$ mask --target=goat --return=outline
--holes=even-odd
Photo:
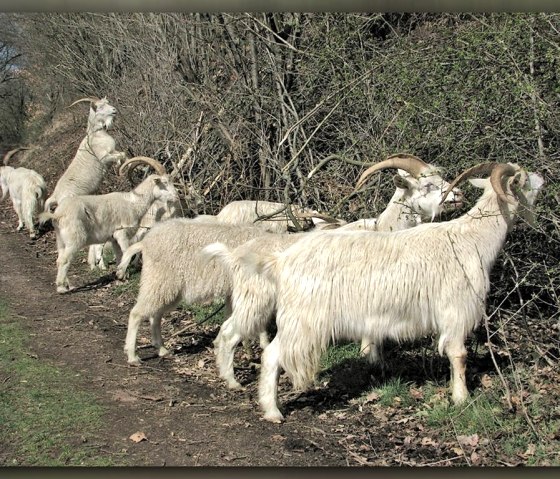
[[[66,196],[85,195],[96,193],[106,173],[107,166],[114,163],[118,165],[126,159],[126,154],[115,150],[115,141],[107,131],[111,126],[117,111],[105,98],[101,99],[92,97],[80,99],[71,104],[70,107],[82,101],[90,101],[90,107],[86,135],[81,142],[73,159],[56,184],[53,192],[45,203],[45,211],[52,211]]]
[[[144,216],[143,216],[137,229],[130,239],[129,243],[132,244],[140,241],[149,230],[156,222],[179,216],[181,210],[179,199],[171,202],[158,200],[154,201]],[[92,245],[89,250],[88,257],[88,263],[91,269],[98,268],[105,271],[107,268],[104,261],[104,253],[110,245],[110,242],[103,245]],[[123,176],[126,170],[131,185],[133,184],[132,173],[136,167],[140,166],[144,162],[128,162],[119,167],[119,175]],[[158,174],[162,175],[166,174],[164,166],[158,166]],[[169,176],[170,181],[174,181],[177,172],[173,171]]]
[[[8,166],[8,162],[11,157],[23,148],[18,148],[8,152],[4,157],[3,164],[0,168],[0,184],[2,191],[2,200],[4,200],[8,194],[11,198],[13,206],[18,218],[18,224],[17,231],[21,231],[25,226],[29,233],[30,239],[35,239],[37,235],[34,222],[37,213],[42,210],[47,191],[46,184],[42,176],[34,170],[22,167],[16,167]]]
[[[233,224],[252,223],[270,232],[279,233],[299,230],[294,221],[302,221],[303,231],[325,223],[329,224],[336,221],[329,218],[311,209],[282,203],[256,200],[241,200],[234,201],[224,206],[216,216],[216,220],[222,223]]]
[[[148,319],[151,326],[152,344],[158,351],[159,356],[166,356],[169,352],[163,345],[161,333],[161,320],[163,315],[183,300],[188,304],[207,301],[213,298],[228,296],[231,286],[229,275],[220,265],[206,265],[200,253],[203,247],[218,240],[224,241],[231,247],[238,245],[258,236],[270,234],[255,225],[233,225],[199,221],[183,218],[175,218],[156,224],[141,241],[130,246],[124,254],[117,270],[117,277],[122,279],[126,271],[126,266],[134,254],[142,253],[142,268],[139,291],[136,303],[129,315],[127,334],[124,348],[129,364],[138,365],[142,362],[136,353],[136,339],[139,327],[143,320]]]
[[[232,272],[232,315],[224,322],[214,343],[218,369],[220,375],[231,389],[240,389],[241,385],[234,379],[233,361],[234,349],[240,340],[249,338],[259,335],[261,347],[267,345],[266,328],[275,311],[275,285],[260,275],[253,275],[239,264],[239,258],[251,253],[279,252],[286,249],[302,237],[301,235],[257,238],[231,251],[223,244],[213,244],[204,249],[204,254],[209,258],[218,257]],[[341,226],[333,231],[350,230],[374,230],[378,231],[409,228],[438,214],[444,209],[456,208],[461,205],[462,193],[457,188],[447,197],[444,205],[440,205],[444,192],[450,185],[438,175],[437,168],[424,162],[415,156],[400,153],[374,165],[363,174],[358,182],[356,189],[363,185],[365,179],[375,172],[390,168],[399,169],[393,180],[397,189],[388,205],[378,218],[360,220]],[[370,363],[379,362],[381,355],[380,344],[376,344],[365,335],[362,339],[361,351]]]
[[[176,201],[177,191],[164,173],[163,166],[153,159],[145,157],[130,158],[125,164],[140,162],[150,164],[159,174],[152,174],[130,192],[114,192],[102,195],[83,195],[68,197],[61,201],[53,213],[45,212],[40,215],[40,220],[44,222],[51,218],[54,224],[57,240],[58,257],[57,261],[58,269],[56,281],[57,292],[62,293],[70,289],[66,273],[76,252],[87,245],[100,244],[111,241],[118,263],[129,244],[129,234],[136,231],[142,218],[154,201]]]
[[[107,172],[107,167],[112,164],[120,165],[126,158],[125,153],[116,151],[116,144],[114,139],[107,131],[111,126],[117,112],[116,108],[109,104],[106,98],[87,97],[75,101],[69,107],[84,101],[89,101],[90,105],[86,135],[82,140],[72,161],[57,182],[52,194],[46,201],[44,206],[46,212],[52,211],[65,198],[69,196],[94,194],[99,188],[103,179]],[[92,268],[101,260],[103,245],[91,245],[88,257],[88,262]]]
[[[356,340],[366,335],[379,342],[386,338],[401,341],[410,340],[434,333],[438,336],[438,353],[447,355],[451,365],[451,386],[453,403],[459,404],[467,398],[465,341],[470,332],[477,327],[484,313],[491,269],[518,214],[531,223],[534,219],[530,210],[543,183],[542,178],[513,164],[484,163],[466,170],[451,183],[450,189],[476,174],[491,175],[488,179],[471,179],[471,184],[484,190],[482,195],[471,209],[461,217],[442,223],[423,224],[411,229],[393,232],[358,232],[350,231],[323,233],[303,238],[288,249],[276,255],[248,256],[243,261],[276,283],[277,334],[262,354],[259,384],[259,401],[267,421],[280,422],[284,419],[277,405],[277,381],[281,367],[286,371],[295,389],[304,389],[312,380],[318,368],[320,356],[330,342],[340,339]]]

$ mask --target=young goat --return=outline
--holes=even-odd
[[[43,178],[40,174],[33,170],[22,167],[15,168],[7,165],[10,157],[21,149],[19,148],[7,153],[4,158],[3,164],[0,168],[0,184],[2,191],[2,200],[4,200],[9,193],[13,206],[18,218],[18,225],[17,230],[19,231],[26,227],[29,233],[30,239],[35,239],[37,235],[34,222],[34,218],[43,208],[47,190],[45,182]]]
[[[296,389],[304,389],[313,379],[319,366],[319,358],[330,342],[342,339],[356,340],[368,336],[378,343],[387,338],[398,341],[410,340],[434,333],[438,336],[438,352],[448,356],[451,366],[452,399],[457,405],[469,397],[466,385],[466,337],[479,323],[484,313],[490,272],[518,212],[531,222],[530,208],[543,184],[540,175],[527,173],[517,165],[486,163],[467,170],[454,180],[451,187],[476,174],[490,174],[490,179],[473,179],[470,183],[485,190],[474,207],[462,217],[447,222],[424,224],[411,229],[389,233],[379,232],[334,232],[306,237],[280,254],[245,258],[247,265],[265,274],[276,283],[277,335],[263,351],[259,384],[259,400],[266,420],[279,423],[283,418],[277,403],[277,384],[280,368],[285,370]]]
[[[169,352],[163,345],[161,333],[161,320],[163,315],[183,300],[188,304],[207,301],[214,298],[228,296],[231,288],[229,273],[218,264],[206,265],[200,253],[203,247],[218,240],[225,241],[231,248],[258,236],[269,234],[261,228],[250,225],[232,225],[181,218],[175,218],[155,225],[141,241],[129,247],[123,256],[117,271],[117,278],[124,278],[127,266],[134,254],[142,253],[142,271],[137,302],[130,312],[124,350],[130,364],[138,365],[142,362],[136,353],[136,338],[140,324],[145,320],[149,320],[151,326],[152,344],[158,351],[159,356],[166,356]]]
[[[240,264],[240,258],[252,253],[260,254],[283,251],[300,239],[309,235],[280,235],[255,238],[231,251],[223,244],[211,244],[203,251],[209,258],[217,257],[232,271],[232,315],[224,322],[214,343],[215,347],[216,360],[220,375],[232,389],[238,389],[242,386],[235,380],[233,367],[234,349],[241,340],[259,336],[261,348],[267,345],[266,328],[275,313],[275,284],[261,275],[254,275]],[[410,228],[424,221],[430,221],[444,209],[452,209],[461,205],[462,193],[457,189],[450,193],[442,204],[442,198],[449,184],[441,178],[436,167],[425,163],[414,155],[398,154],[372,166],[361,176],[356,189],[358,189],[371,174],[387,169],[398,169],[398,174],[394,176],[394,182],[397,189],[389,203],[378,219],[359,220],[336,229],[333,233],[343,230],[364,230],[386,231]],[[371,364],[381,360],[380,344],[376,344],[371,338],[363,336],[361,350]]]
[[[57,239],[58,259],[57,258],[58,271],[56,281],[57,292],[62,293],[70,289],[66,273],[76,252],[87,245],[100,244],[111,241],[118,262],[129,244],[129,238],[137,229],[141,219],[154,201],[175,201],[178,193],[165,175],[150,175],[131,192],[114,192],[102,195],[83,195],[65,198],[53,213],[43,212],[40,217],[41,222],[51,219],[54,225]],[[143,157],[136,157],[126,161],[131,162],[142,161],[161,171],[162,166],[154,159]]]

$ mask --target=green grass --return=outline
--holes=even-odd
[[[0,431],[0,444],[6,458],[4,465],[35,466],[106,466],[117,465],[113,457],[100,453],[95,440],[96,434],[103,426],[103,409],[96,401],[94,396],[81,390],[79,382],[74,372],[50,365],[41,359],[37,359],[27,352],[28,337],[18,320],[12,316],[5,302],[0,299]]]
[[[360,358],[360,346],[356,343],[343,344],[331,345],[321,357],[320,368],[323,370],[328,370],[346,361],[352,361]]]
[[[527,418],[520,407],[516,412],[511,412],[505,407],[500,388],[481,392],[474,392],[464,405],[456,406],[451,404],[449,400],[442,400],[431,395],[429,386],[426,390],[423,407],[417,414],[425,419],[426,424],[440,433],[443,438],[450,439],[462,435],[469,436],[475,434],[493,441],[492,447],[498,447],[507,455],[512,457],[521,456],[533,446],[534,452],[527,457],[527,465],[539,465],[544,459],[555,465],[559,465],[558,448],[550,438],[560,430],[560,421],[549,418],[543,422],[533,420],[551,412],[548,407],[537,394],[527,406]],[[534,429],[529,423],[529,419],[533,423]],[[435,387],[431,390],[436,391]]]
[[[224,305],[224,301],[217,300],[209,304],[204,305],[190,304],[188,305],[182,301],[179,305],[179,309],[192,314],[193,318],[196,323],[201,323],[203,322],[208,325],[218,325],[223,323],[225,318],[224,317],[225,310]]]

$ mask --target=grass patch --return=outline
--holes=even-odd
[[[320,368],[323,370],[331,369],[339,365],[344,362],[356,360],[360,358],[360,346],[356,343],[348,343],[346,344],[341,344],[331,345],[321,357]]]
[[[545,414],[554,414],[539,395],[532,395],[532,401],[526,404],[527,417],[519,407],[516,412],[511,412],[505,407],[502,396],[497,389],[474,393],[465,404],[456,406],[449,401],[441,398],[441,392],[430,395],[427,388],[425,392],[424,407],[418,412],[419,416],[425,418],[426,424],[437,431],[442,438],[451,440],[459,436],[468,436],[476,434],[490,440],[491,447],[498,448],[509,457],[525,458],[527,465],[556,465],[560,463],[558,456],[558,446],[553,438],[558,436],[560,428],[560,419],[551,417],[541,420]],[[434,386],[433,391],[437,390]]]
[[[224,301],[216,300],[209,304],[202,305],[196,304],[187,304],[182,301],[179,305],[179,309],[185,312],[192,314],[193,320],[197,323],[204,323],[208,325],[219,325],[223,323],[225,319],[225,305]]]
[[[1,458],[4,465],[35,466],[108,466],[117,465],[112,457],[101,455],[92,440],[103,425],[103,409],[96,401],[94,396],[80,390],[80,385],[73,372],[52,366],[26,353],[28,336],[18,321],[11,316],[6,303],[0,299],[0,431]]]
[[[138,294],[141,275],[141,271],[129,267],[128,274],[129,274],[128,278],[123,281],[119,283],[115,283],[113,287],[111,288],[111,292],[113,295],[118,297],[127,294],[133,295],[135,298]]]

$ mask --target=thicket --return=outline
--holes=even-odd
[[[23,58],[22,66],[31,97],[24,107],[29,120],[28,141],[33,141],[33,125],[82,95],[106,96],[120,109],[114,128],[119,147],[131,155],[150,155],[170,164],[185,159],[182,175],[184,193],[191,184],[202,201],[197,212],[215,213],[224,203],[244,197],[297,202],[350,219],[377,215],[391,195],[390,175],[378,175],[366,192],[353,194],[355,182],[366,164],[397,152],[409,152],[443,167],[449,178],[480,161],[516,162],[545,176],[546,185],[537,207],[538,227],[519,226],[513,231],[493,273],[489,311],[522,320],[528,315],[552,325],[558,321],[560,272],[559,179],[560,83],[560,14],[248,13],[225,14],[181,13],[100,13],[60,14],[8,15],[22,33],[11,40]]]

